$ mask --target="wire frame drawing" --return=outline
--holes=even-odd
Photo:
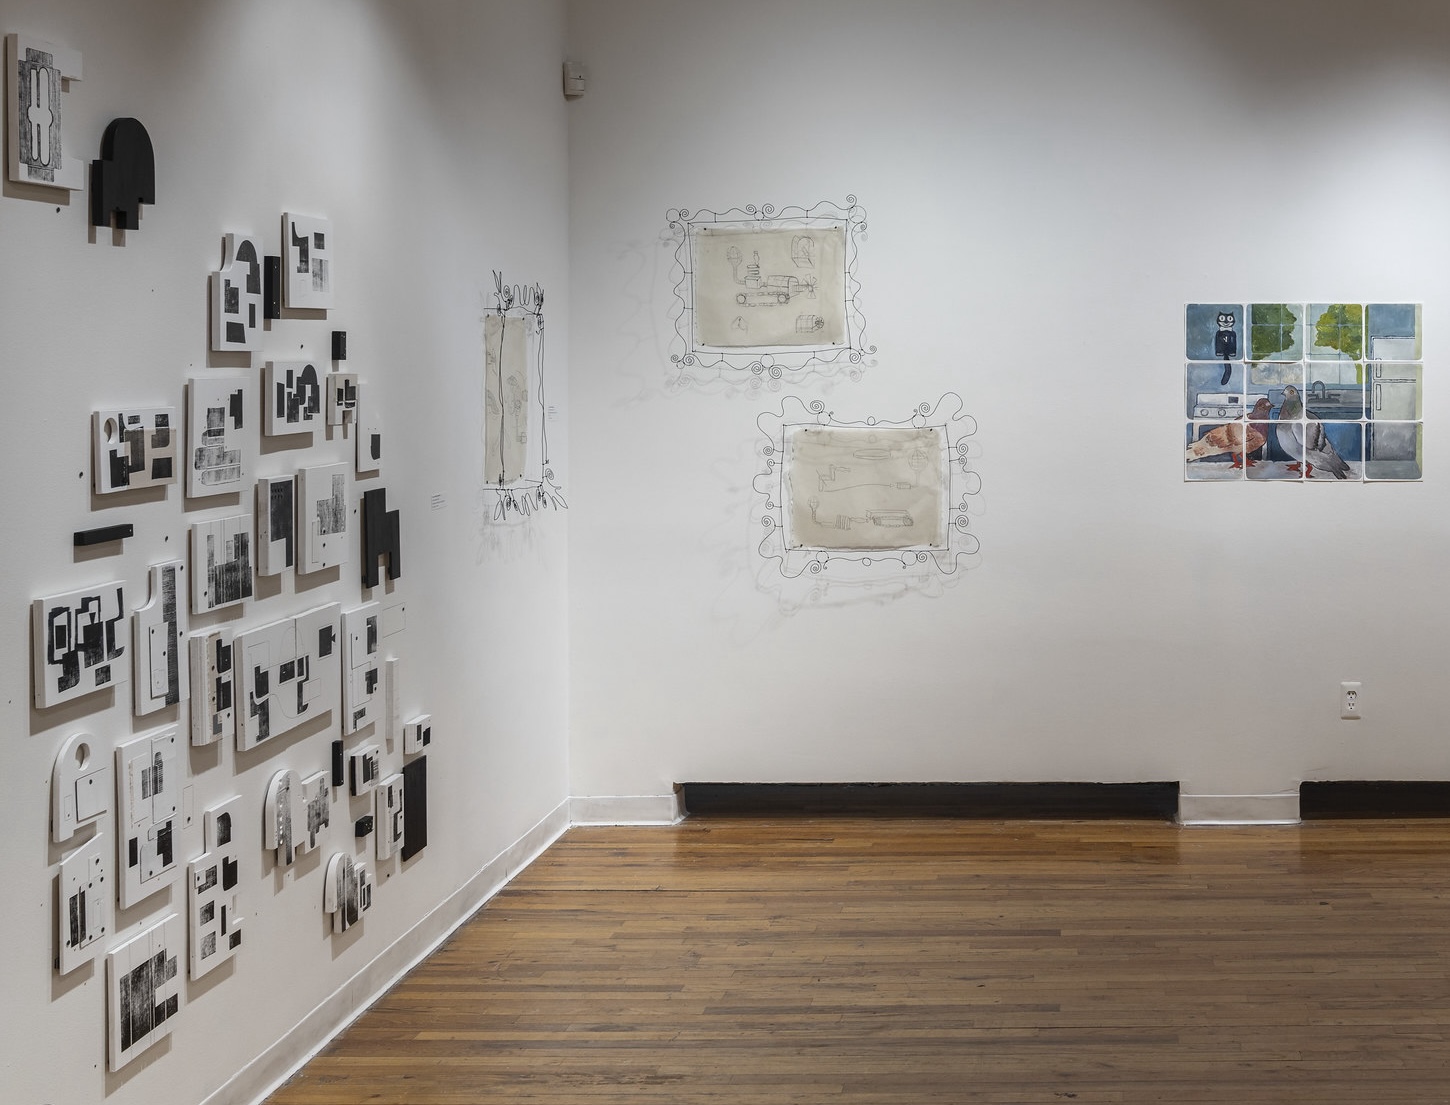
[[[980,512],[981,477],[977,469],[976,420],[964,411],[961,397],[949,392],[934,403],[923,402],[900,421],[871,417],[856,422],[839,418],[822,401],[786,396],[779,411],[758,416],[755,520],[763,531],[758,553],[786,578],[815,577],[856,581],[913,575],[923,579],[949,577],[975,565],[980,549],[971,516]]]
[[[865,319],[860,306],[859,245],[867,236],[866,212],[852,194],[841,204],[824,200],[807,207],[747,204],[722,211],[678,209],[667,211],[668,241],[674,246],[671,361],[678,387],[724,382],[751,391],[780,388],[782,380],[808,375],[843,375],[858,381],[877,350],[865,340]]]
[[[493,304],[484,308],[483,446],[484,450],[483,494],[493,500],[489,514],[494,522],[522,521],[541,511],[568,509],[552,465],[548,434],[549,413],[544,380],[544,290],[540,284],[509,284],[498,270],[493,271]]]

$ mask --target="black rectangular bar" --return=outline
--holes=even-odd
[[[404,795],[404,837],[401,853],[402,860],[406,861],[427,846],[427,756],[420,756],[405,764],[402,770]]]
[[[347,332],[335,330],[331,332],[331,358],[335,361],[345,361],[347,357]]]
[[[281,319],[281,287],[282,277],[280,256],[269,255],[264,257],[264,282],[263,315],[265,319]]]
[[[1000,782],[938,783],[687,783],[680,785],[687,815],[736,816],[836,816],[925,817],[975,819],[1058,819],[1063,820],[1144,819],[1174,821],[1177,815],[1179,783],[1175,782],[1105,783],[1056,782]]]
[[[134,536],[134,525],[129,523],[115,525],[87,530],[75,531],[73,539],[76,547],[95,545],[111,541],[117,541]]]
[[[1450,818],[1450,781],[1367,781],[1307,781],[1300,784],[1300,816],[1302,820],[1343,818]]]

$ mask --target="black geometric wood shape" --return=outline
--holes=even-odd
[[[347,332],[334,330],[331,334],[331,358],[335,361],[345,361],[347,357]]]
[[[74,532],[73,542],[75,547],[89,546],[132,537],[134,533],[134,525],[129,523],[124,523],[110,526]]]
[[[264,256],[264,284],[263,317],[267,319],[281,319],[281,257],[277,255]]]
[[[342,787],[345,781],[345,766],[344,743],[339,739],[332,742],[331,749],[331,777],[332,785],[336,788]]]
[[[401,568],[400,545],[400,512],[386,510],[386,489],[378,488],[364,492],[362,503],[362,580],[365,587],[374,588],[380,584],[379,557],[386,556],[388,560],[387,577],[392,580],[399,579]]]
[[[152,144],[145,127],[135,118],[118,118],[111,122],[104,133],[100,159],[92,162],[91,197],[91,221],[97,227],[110,227],[114,216],[116,228],[127,230],[139,229],[140,204],[155,204],[155,165]]]
[[[404,791],[404,837],[401,856],[405,862],[427,846],[427,756],[420,756],[405,765],[402,770]]]

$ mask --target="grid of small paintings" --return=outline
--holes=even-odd
[[[1185,312],[1185,478],[1189,481],[1241,480],[1313,482],[1416,481],[1423,477],[1423,334],[1421,305],[1401,303],[1193,303]]]

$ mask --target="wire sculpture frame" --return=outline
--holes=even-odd
[[[981,546],[972,528],[971,515],[980,512],[981,477],[973,462],[980,454],[973,439],[977,431],[976,419],[964,412],[961,397],[948,392],[935,403],[921,403],[904,419],[893,421],[871,417],[857,421],[840,420],[820,399],[806,402],[794,396],[786,396],[779,411],[758,415],[757,456],[761,464],[752,483],[759,500],[753,519],[765,530],[757,548],[760,556],[775,564],[783,577],[835,575],[857,579],[914,571],[933,576],[952,576],[975,563]],[[933,475],[939,478],[944,522],[939,540],[931,545],[915,543],[892,547],[860,548],[813,546],[792,539],[790,517],[792,511],[788,438],[802,428],[855,429],[889,431],[935,429],[939,445]]]
[[[507,284],[500,271],[494,270],[494,304],[484,309],[483,445],[485,454],[483,495],[494,500],[490,516],[494,522],[522,521],[539,511],[568,509],[551,464],[548,436],[549,409],[546,403],[544,376],[544,292],[540,284]],[[525,393],[517,410],[508,413],[502,400],[508,368],[503,339],[511,320],[524,328],[523,358],[525,379]],[[506,418],[520,419],[529,432],[524,455],[515,461],[512,473],[501,454]]]
[[[678,209],[668,211],[669,240],[674,244],[671,360],[678,384],[732,383],[750,390],[778,390],[784,379],[815,375],[843,375],[859,381],[877,348],[865,341],[858,271],[860,243],[867,237],[867,214],[854,195],[847,195],[844,205],[824,200],[809,207],[750,204],[721,211]],[[731,254],[734,305],[724,301],[716,284],[726,282],[713,271],[701,272],[703,245],[710,234],[764,234],[791,234],[793,263],[788,273],[771,273],[756,254],[753,266],[737,253]],[[817,283],[813,252],[799,246],[816,233],[840,239],[840,250],[830,252],[831,268],[819,276],[831,292],[824,302],[815,302]],[[774,313],[794,322],[753,344],[747,319]],[[723,342],[710,312],[742,308],[734,318],[730,338]]]

